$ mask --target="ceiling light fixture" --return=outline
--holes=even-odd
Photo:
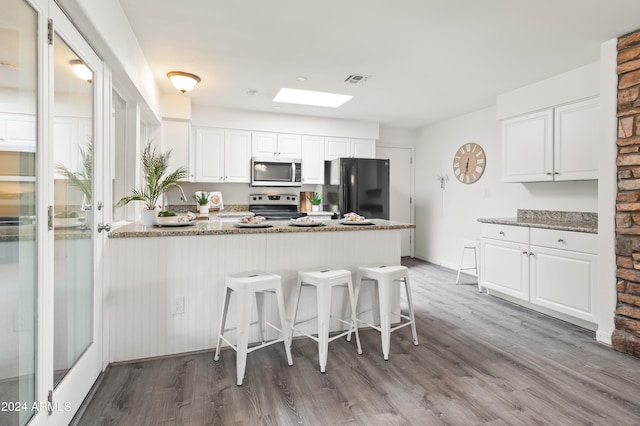
[[[167,73],[167,76],[171,81],[175,88],[184,94],[185,93],[192,90],[201,80],[198,76],[190,73],[179,71],[172,71]]]
[[[77,77],[90,83],[92,83],[93,73],[84,63],[84,62],[78,59],[70,60],[70,64],[74,73]]]
[[[329,107],[335,108],[339,107],[352,98],[352,96],[322,92],[303,90],[284,88],[282,88],[273,100],[275,102],[298,104],[303,105]]]

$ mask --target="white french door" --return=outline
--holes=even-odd
[[[98,232],[100,222],[108,223],[111,218],[110,174],[109,125],[111,90],[109,71],[53,0],[1,0],[0,5],[0,226],[0,292],[1,313],[10,317],[13,326],[0,329],[0,392],[12,399],[0,412],[0,424],[63,425],[71,420],[102,369],[102,302],[103,252],[107,240],[106,232]]]

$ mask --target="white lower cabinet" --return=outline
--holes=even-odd
[[[528,244],[487,239],[483,239],[481,243],[482,261],[481,271],[484,271],[482,286],[487,288],[494,289],[510,296],[525,300],[529,300],[529,267]]]
[[[595,282],[597,275],[597,234],[491,224],[483,224],[481,244],[481,285],[490,291],[497,292],[527,302],[528,307],[540,306],[545,313],[555,312],[565,315],[561,318],[569,320],[573,318],[595,324]]]

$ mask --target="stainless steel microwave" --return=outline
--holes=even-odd
[[[253,157],[251,163],[251,186],[302,186],[301,169],[301,159],[287,158],[261,158]]]

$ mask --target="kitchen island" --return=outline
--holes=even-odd
[[[282,276],[288,319],[293,311],[292,298],[298,271],[319,267],[347,269],[354,273],[360,265],[379,264],[396,265],[400,263],[401,231],[416,225],[373,219],[373,225],[344,225],[337,221],[329,221],[318,227],[295,227],[286,222],[270,222],[274,226],[267,228],[238,228],[234,224],[213,220],[182,227],[144,227],[138,224],[127,225],[110,232],[108,258],[111,274],[105,293],[106,326],[110,341],[110,363],[215,348],[224,287],[224,277],[230,273],[260,269]],[[300,303],[300,312],[315,316],[315,295],[311,290],[303,292]],[[332,315],[343,316],[349,311],[340,290],[335,290]],[[371,306],[375,301],[370,285],[361,292],[359,311]],[[275,302],[264,310],[268,320],[275,324]],[[235,321],[232,299],[228,324],[233,328]],[[399,311],[399,290],[392,304],[394,313]],[[258,341],[257,328],[250,337],[250,341]],[[310,321],[308,331],[314,330],[315,322]],[[340,330],[340,323],[334,322],[333,329]],[[258,319],[254,307],[253,318]]]

